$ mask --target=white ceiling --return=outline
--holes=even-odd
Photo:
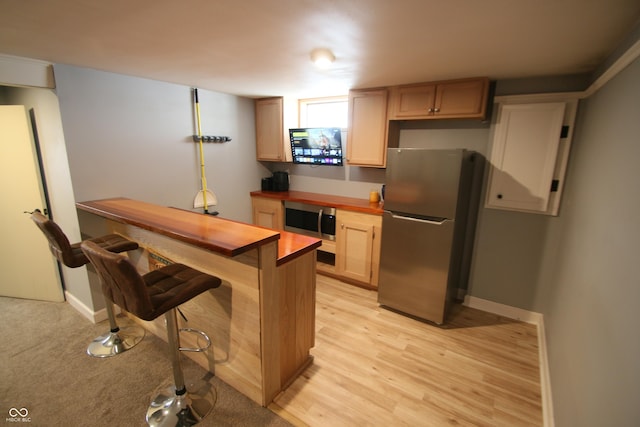
[[[590,72],[606,58],[636,24],[640,15],[640,1],[636,0],[126,0],[0,0],[0,53],[148,78],[245,96],[291,95],[309,97],[345,94],[348,89],[478,76],[502,79],[562,75]],[[329,47],[337,57],[333,67],[324,71],[314,69],[309,59],[310,50],[317,47]]]

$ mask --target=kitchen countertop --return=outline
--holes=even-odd
[[[278,251],[277,266],[321,246],[321,240],[288,232],[278,231],[195,212],[169,207],[165,207],[141,201],[124,198],[113,198],[81,202],[76,204],[79,209],[120,222],[132,225],[232,257],[278,239]]]
[[[383,202],[371,202],[367,199],[354,198],[324,194],[296,191],[275,192],[273,191],[254,191],[249,194],[253,197],[261,197],[305,203],[324,206],[376,215],[382,215],[383,211]]]

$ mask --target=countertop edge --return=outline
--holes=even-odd
[[[100,200],[89,201],[77,202],[76,207],[81,210],[123,223],[131,225],[191,244],[231,257],[233,257],[270,242],[276,241],[280,238],[280,234],[275,230],[273,235],[233,249],[226,248],[188,237],[177,232],[171,231],[150,225],[109,211],[89,204],[95,202],[99,202]],[[106,200],[127,200],[127,198],[119,197],[118,198],[103,199]],[[245,225],[251,226],[249,223]],[[196,212],[191,213],[198,214]]]
[[[363,199],[325,194],[297,191],[285,191],[281,192],[269,191],[263,191],[259,190],[250,192],[250,196],[255,197],[261,197],[279,200],[286,200],[324,206],[330,206],[335,208],[375,215],[383,215],[384,202],[369,202],[368,199]]]
[[[110,220],[134,226],[187,243],[227,256],[232,257],[270,242],[278,241],[278,255],[276,261],[276,266],[281,266],[321,246],[322,241],[316,238],[294,234],[289,232],[267,229],[274,234],[245,245],[230,249],[186,236],[174,231],[161,228],[114,212],[95,205],[104,200],[132,200],[122,197],[107,199],[77,202],[76,207],[81,210]],[[192,215],[207,215],[205,214],[171,206],[167,209],[175,209]],[[236,223],[253,227],[257,226],[223,218],[217,218],[218,220]]]
[[[286,265],[287,263],[318,248],[322,245],[322,241],[320,239],[316,239],[316,242],[310,244],[294,251],[288,252],[280,256],[280,252],[276,262],[276,266]],[[280,243],[287,237],[281,235]]]

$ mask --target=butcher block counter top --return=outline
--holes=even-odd
[[[157,205],[127,198],[111,198],[77,203],[77,208],[117,221],[132,225],[229,256],[236,256],[266,243],[278,240],[278,255],[277,264],[279,265],[320,246],[321,240],[287,232],[277,231],[190,211]]]
[[[367,199],[354,198],[324,194],[298,191],[287,191],[283,192],[265,191],[254,191],[249,194],[253,197],[261,197],[305,203],[331,207],[376,215],[382,215],[383,211],[383,202],[371,202]]]

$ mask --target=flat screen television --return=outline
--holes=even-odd
[[[293,162],[299,164],[343,166],[342,151],[342,137],[340,128],[297,128],[289,130]]]

